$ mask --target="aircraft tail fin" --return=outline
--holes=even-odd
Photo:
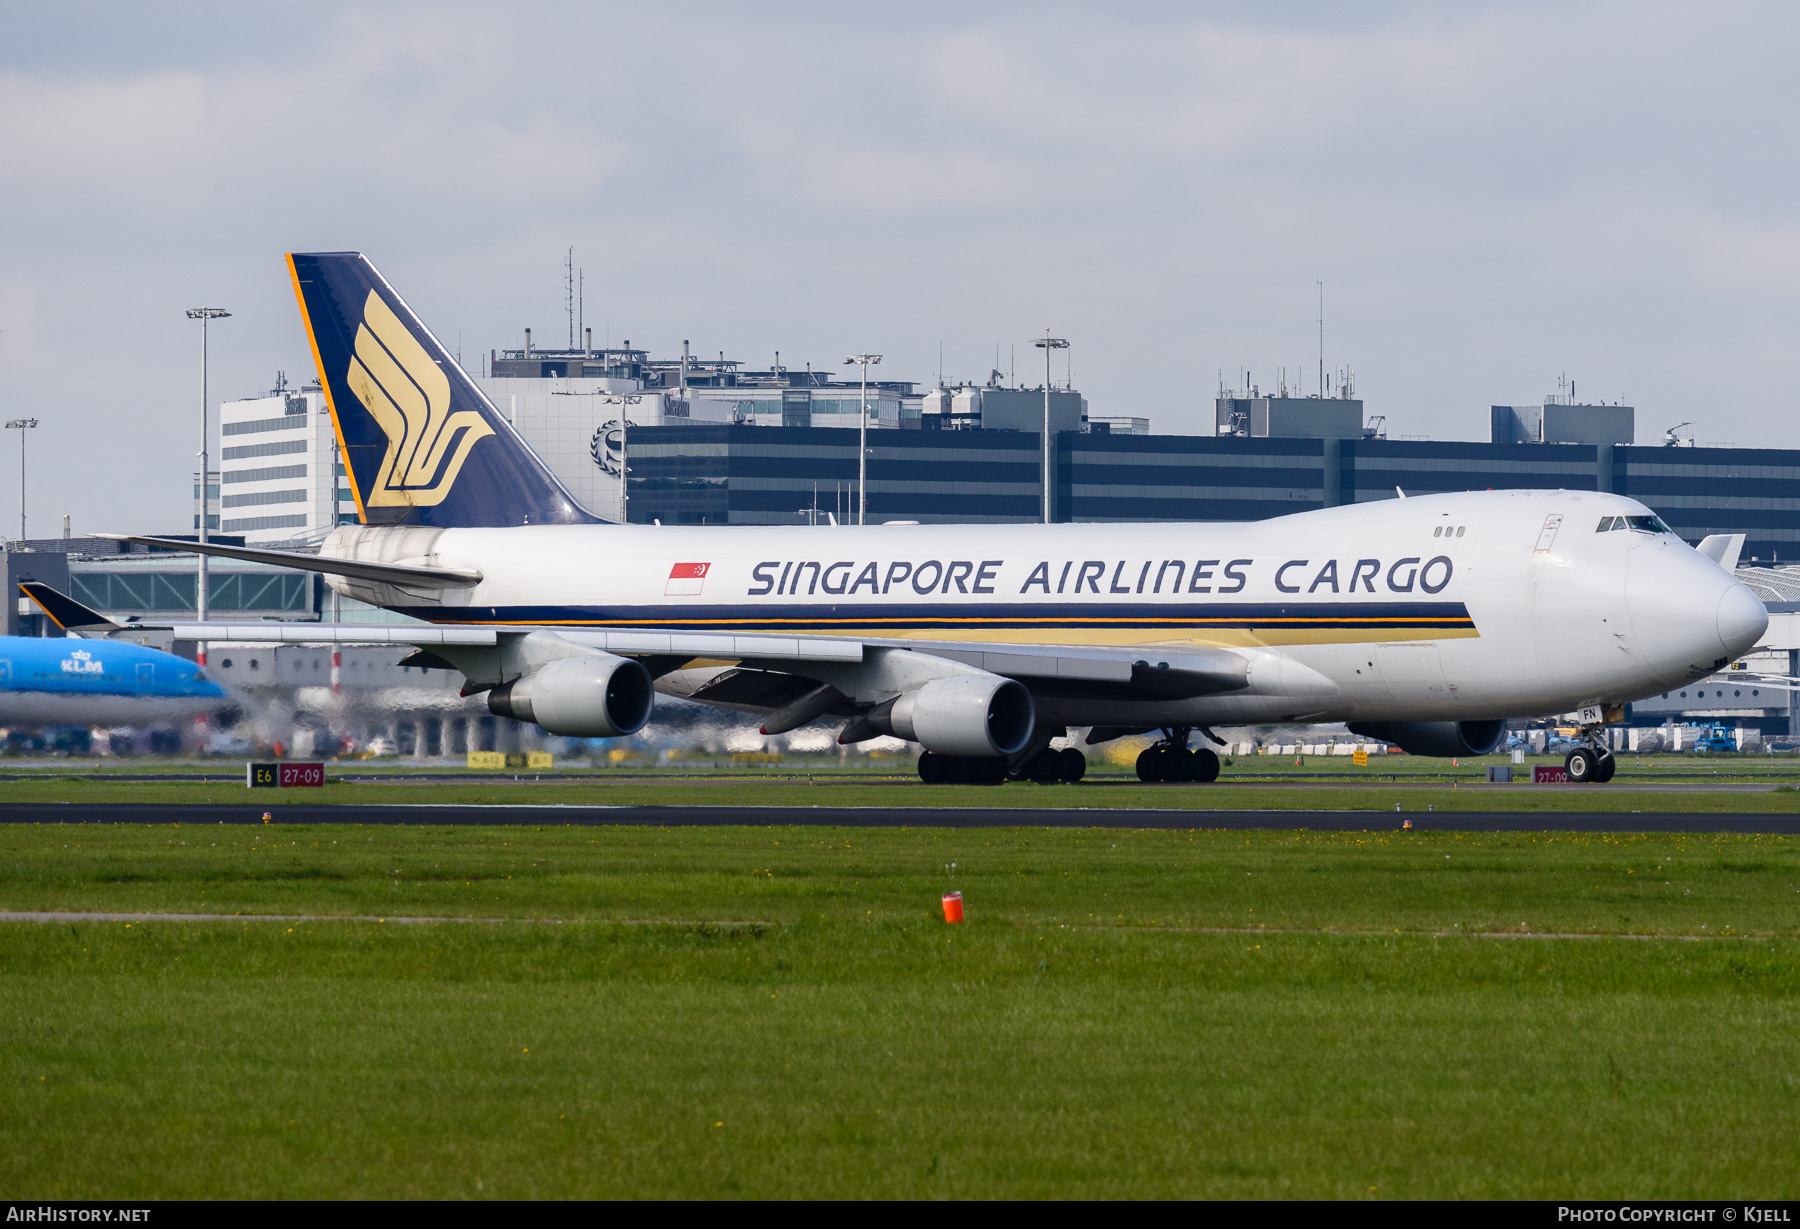
[[[288,254],[289,269],[338,438],[353,495],[363,524],[463,527],[593,523],[598,519],[586,513],[368,260],[358,252]]]
[[[123,625],[119,624],[42,582],[26,581],[19,584],[20,590],[43,610],[48,617],[64,631],[80,633],[102,634],[123,629]]]

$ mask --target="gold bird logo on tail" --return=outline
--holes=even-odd
[[[479,412],[470,409],[450,413],[451,392],[448,378],[390,308],[371,290],[367,297],[346,381],[387,435],[388,446],[367,503],[371,506],[433,506],[445,500],[476,441],[495,433]]]

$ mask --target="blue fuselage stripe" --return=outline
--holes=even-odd
[[[722,630],[833,634],[852,627],[871,631],[927,628],[999,630],[1249,630],[1286,628],[1316,630],[1474,630],[1474,622],[1461,602],[1181,603],[1094,603],[1041,604],[747,604],[688,606],[675,613],[670,606],[529,606],[462,608],[414,607],[403,612],[436,623],[502,623],[623,627],[670,630]]]

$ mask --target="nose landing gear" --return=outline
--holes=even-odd
[[[1188,782],[1208,783],[1217,780],[1221,762],[1214,752],[1206,748],[1190,751],[1186,745],[1191,732],[1189,727],[1175,727],[1164,731],[1165,738],[1142,752],[1136,761],[1136,770],[1140,780],[1147,783],[1164,782]]]

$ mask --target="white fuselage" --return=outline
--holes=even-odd
[[[324,553],[479,571],[484,579],[470,588],[431,591],[333,578],[340,591],[437,622],[555,626],[577,641],[586,629],[638,629],[842,637],[895,644],[1066,646],[1181,666],[1183,653],[1224,649],[1249,661],[1248,688],[1175,700],[1052,690],[1043,703],[1067,725],[1272,722],[1286,720],[1475,720],[1538,715],[1641,698],[1709,673],[1754,645],[1767,623],[1761,604],[1729,574],[1669,533],[1596,529],[1602,518],[1651,515],[1634,499],[1587,491],[1485,491],[1391,500],[1242,523],[749,527],[552,526],[479,529],[342,529]]]

